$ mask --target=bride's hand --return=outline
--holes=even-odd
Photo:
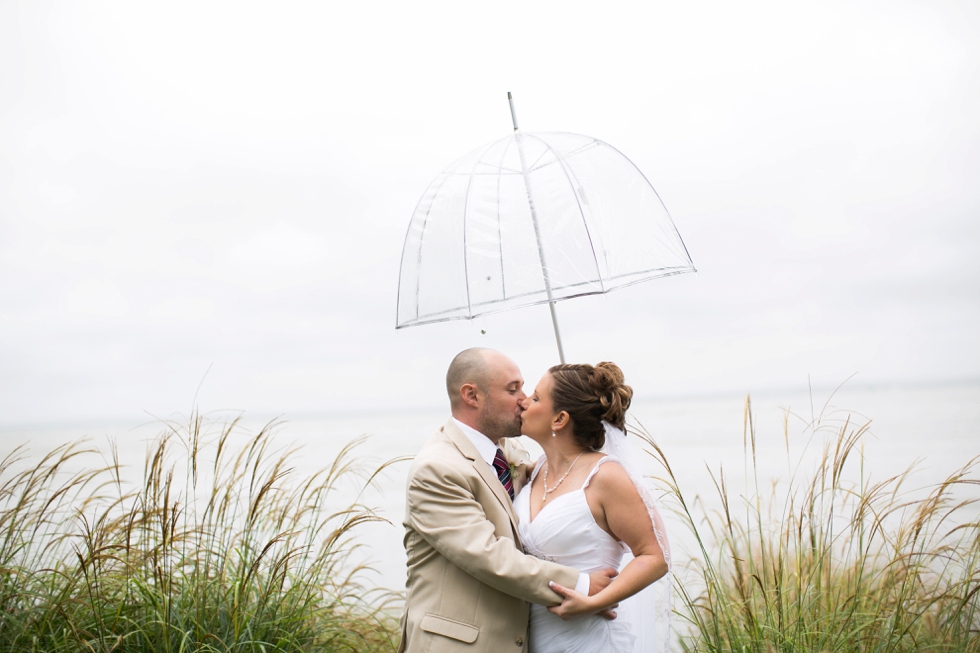
[[[610,620],[615,619],[617,615],[614,611],[618,604],[604,608],[592,598],[555,583],[551,582],[548,586],[563,598],[562,604],[548,608],[549,611],[565,620],[572,620],[596,614]]]

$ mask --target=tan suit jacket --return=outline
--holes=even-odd
[[[413,461],[408,478],[404,544],[408,559],[407,596],[400,653],[523,653],[527,651],[529,603],[556,605],[560,599],[547,585],[552,580],[567,587],[576,586],[578,571],[523,554],[512,502],[494,472],[452,419],[431,437]],[[514,473],[515,493],[527,478],[523,468]],[[501,446],[507,456],[512,447],[503,439]]]

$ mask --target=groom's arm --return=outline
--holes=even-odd
[[[502,592],[529,602],[546,605],[558,605],[562,598],[548,587],[549,580],[568,587],[575,586],[580,577],[577,570],[523,554],[509,537],[497,537],[483,507],[476,499],[469,487],[471,480],[450,464],[427,462],[417,468],[408,485],[408,519],[412,528],[441,554],[454,564],[480,581]]]

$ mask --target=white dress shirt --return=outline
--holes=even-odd
[[[453,418],[455,423],[463,433],[473,444],[482,458],[492,467],[498,447],[489,438],[473,428]]]
[[[498,448],[489,438],[475,429],[461,422],[453,417],[455,423],[466,437],[470,440],[482,458],[493,470],[495,475],[497,475],[496,469],[493,464]],[[588,574],[580,572],[578,581],[574,589],[578,592],[587,596],[590,588],[590,579]]]

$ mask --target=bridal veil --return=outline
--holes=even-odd
[[[636,465],[638,450],[627,441],[626,433],[603,419],[605,431],[605,443],[601,451],[617,458],[631,478],[648,512],[657,541],[664,555],[668,570],[665,576],[630,598],[623,601],[618,609],[619,617],[629,622],[636,637],[635,653],[667,653],[671,637],[670,626],[673,575],[669,543],[663,519],[654,495],[653,483],[641,473]],[[620,570],[632,559],[632,554],[624,544],[625,553]]]

